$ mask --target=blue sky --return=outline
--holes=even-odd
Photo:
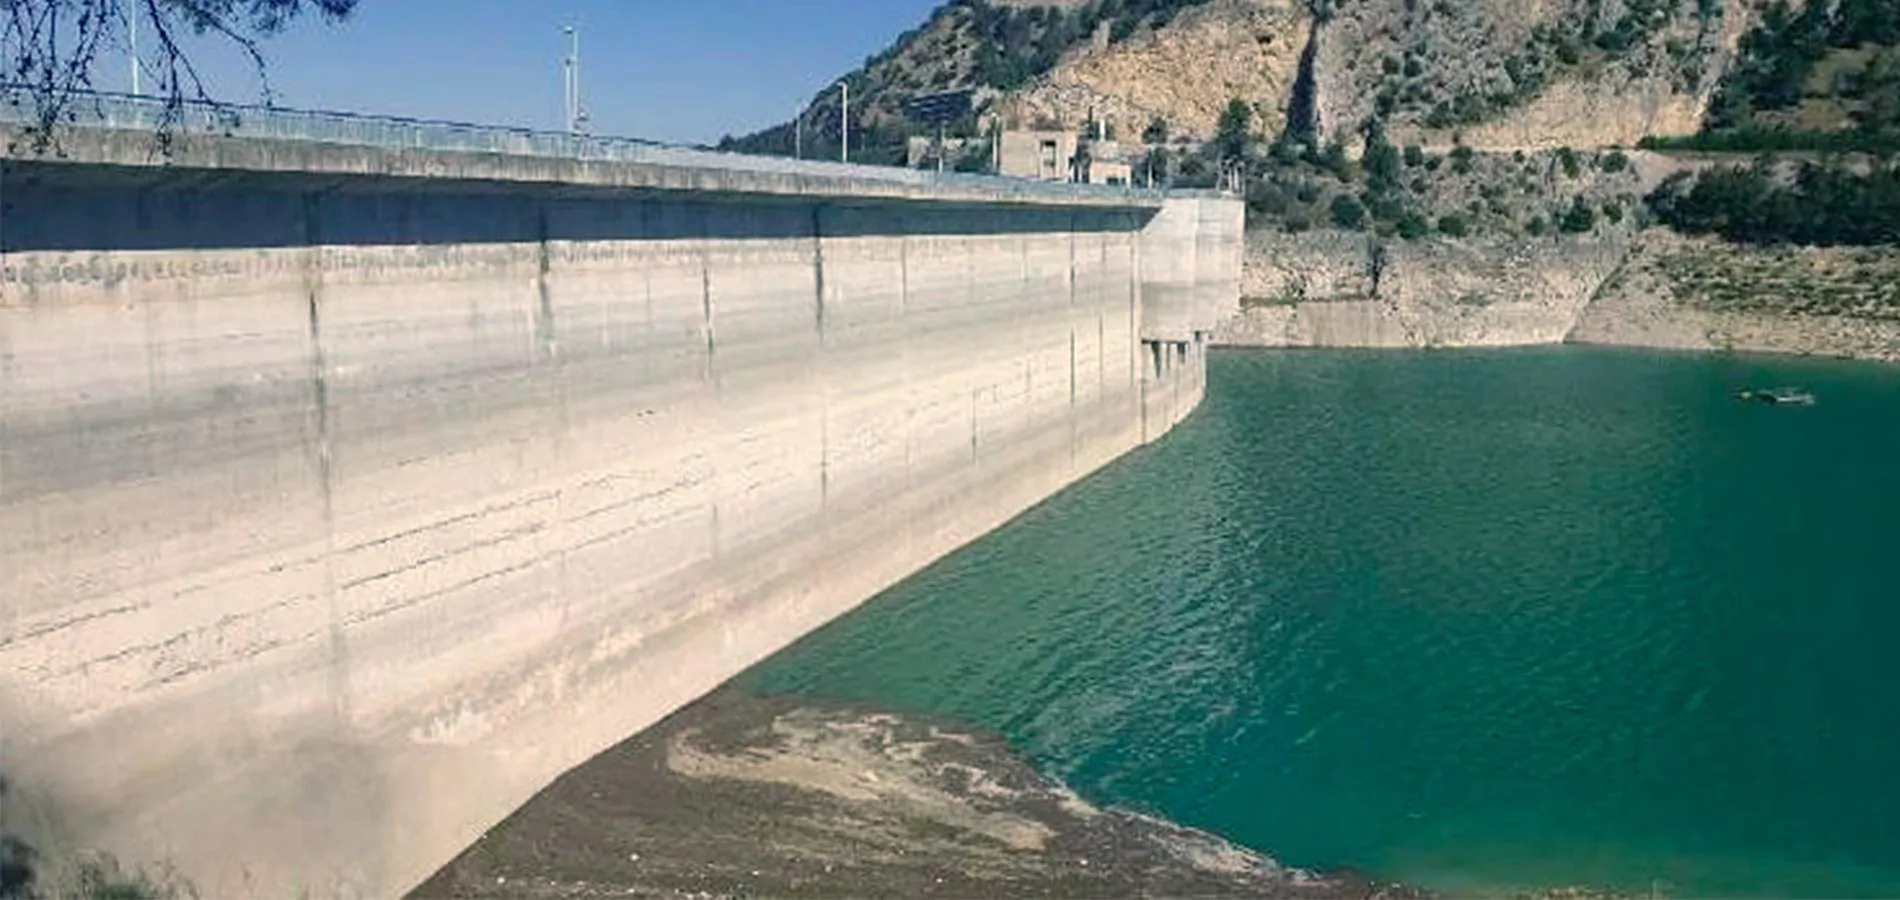
[[[708,142],[787,120],[802,101],[921,21],[941,0],[379,0],[361,0],[357,13],[348,23],[330,27],[311,17],[264,46],[280,105],[551,128],[562,124],[561,59],[566,49],[561,24],[572,19],[581,25],[584,92],[595,132],[682,142]],[[198,49],[215,96],[237,102],[256,102],[260,88],[238,55],[222,47]],[[122,52],[99,62],[95,81],[101,89],[126,89],[130,72]]]

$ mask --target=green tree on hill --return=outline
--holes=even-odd
[[[1218,119],[1216,134],[1211,147],[1217,159],[1225,161],[1237,161],[1244,158],[1251,138],[1251,127],[1254,113],[1251,106],[1239,98],[1232,98]]]
[[[1362,163],[1369,188],[1382,192],[1395,190],[1399,184],[1402,162],[1400,151],[1388,141],[1382,124],[1374,120],[1368,127]]]
[[[1859,171],[1837,161],[1802,164],[1791,179],[1785,178],[1774,163],[1759,160],[1755,165],[1718,167],[1697,174],[1679,173],[1663,181],[1645,200],[1658,221],[1688,234],[1715,234],[1738,242],[1762,244],[1843,245],[1859,246],[1900,243],[1900,164],[1873,165]]]
[[[1431,231],[1430,223],[1422,214],[1416,211],[1407,211],[1398,220],[1396,227],[1396,232],[1402,239],[1410,241],[1426,237]]]
[[[1789,110],[1804,102],[1815,68],[1836,51],[1863,47],[1900,47],[1900,4],[1890,0],[1812,0],[1797,10],[1786,0],[1775,0],[1764,9],[1758,22],[1740,41],[1736,57],[1711,104],[1705,131],[1726,132],[1758,127],[1757,114],[1763,111]],[[1851,72],[1827,95],[1835,101],[1852,100],[1865,89],[1842,91],[1838,85],[1856,80]],[[1878,98],[1860,97],[1865,101],[1880,102]]]
[[[1364,227],[1367,212],[1364,206],[1355,198],[1349,195],[1343,194],[1334,197],[1331,203],[1330,213],[1334,225],[1339,228],[1349,230],[1359,230]]]
[[[1318,164],[1333,174],[1335,178],[1343,182],[1355,181],[1359,173],[1357,168],[1347,154],[1344,144],[1336,138],[1327,142],[1319,157]]]
[[[1578,234],[1591,232],[1595,226],[1596,212],[1579,196],[1573,199],[1572,205],[1559,222],[1560,229],[1566,233]]]
[[[1147,144],[1163,144],[1167,142],[1170,136],[1168,123],[1162,118],[1158,116],[1152,119],[1142,133],[1142,141]]]
[[[1558,159],[1566,177],[1572,179],[1578,178],[1581,173],[1580,159],[1575,151],[1568,147],[1563,147],[1558,150]]]
[[[1889,46],[1900,44],[1900,5],[1890,0],[1838,0],[1829,37],[1831,44],[1840,47],[1854,47],[1870,44]]]
[[[1855,127],[1864,134],[1879,137],[1891,137],[1895,146],[1900,146],[1900,50],[1877,56],[1860,75],[1855,84],[1855,93],[1862,105],[1854,114]]]

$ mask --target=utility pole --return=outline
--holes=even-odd
[[[586,119],[581,100],[580,41],[577,27],[571,24],[563,27],[563,31],[570,39],[569,53],[564,62],[564,96],[566,131],[571,134],[579,134]]]
[[[126,10],[130,47],[131,93],[135,96],[142,95],[141,72],[142,65],[139,53],[139,29],[138,0],[126,0]]]
[[[849,105],[849,88],[848,83],[838,82],[842,92],[841,106],[842,110],[841,123],[841,162],[849,163],[849,132],[850,128]]]

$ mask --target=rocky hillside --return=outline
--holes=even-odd
[[[1443,153],[1412,144],[1400,149],[1375,137],[1359,160],[1350,159],[1341,143],[1330,143],[1325,151],[1275,161],[1261,167],[1246,189],[1250,229],[1297,233],[1315,229],[1360,231],[1412,241],[1435,233],[1454,238],[1488,236],[1536,237],[1559,234],[1627,235],[1640,226],[1646,178],[1636,155],[1619,150],[1580,150],[1480,152],[1460,144]]]
[[[1319,140],[1341,135],[1349,144],[1373,118],[1382,121],[1396,142],[1449,146],[1456,134],[1474,148],[1527,149],[1632,145],[1646,135],[1694,134],[1755,13],[1743,0],[1213,0],[1150,32],[1108,47],[1080,47],[1013,96],[1017,110],[1069,123],[1104,109],[1128,122],[1159,116],[1180,132],[1207,137],[1224,105],[1236,96],[1250,103],[1265,137],[1288,127]]]
[[[1750,0],[952,0],[843,79],[852,85],[856,142],[872,161],[896,162],[907,135],[927,130],[900,115],[904,99],[936,90],[974,89],[979,112],[956,130],[972,134],[994,119],[1015,127],[1080,127],[1085,121],[1108,120],[1129,140],[1160,119],[1173,137],[1196,141],[1213,137],[1221,112],[1237,97],[1251,108],[1257,135],[1268,140],[1288,131],[1320,141],[1337,136],[1353,145],[1368,121],[1380,120],[1397,143],[1449,146],[1455,136],[1479,150],[1633,145],[1644,136],[1696,133],[1742,38],[1758,19]],[[823,153],[836,134],[839,97],[827,90],[804,116],[808,152]],[[789,154],[794,130],[789,123],[723,143],[725,149]]]
[[[921,123],[907,122],[900,109],[907,98],[939,91],[972,88],[981,111],[993,111],[997,102],[1043,77],[1067,61],[1107,52],[1169,28],[1177,16],[1211,0],[951,0],[933,12],[924,24],[899,36],[891,46],[867,59],[863,66],[840,77],[851,89],[854,158],[873,163],[902,164],[907,135],[928,131]],[[803,117],[806,153],[816,156],[836,155],[841,109],[839,92],[828,89],[813,99]],[[794,149],[794,123],[784,123],[750,135],[723,139],[719,149],[790,156]],[[955,126],[954,134],[973,134],[978,128],[977,116]],[[1080,119],[1063,123],[1078,126]]]
[[[1330,232],[1292,234],[1249,233],[1241,313],[1215,334],[1217,343],[1240,346],[1427,347],[1539,344],[1564,341],[1584,307],[1627,254],[1627,239],[1584,236],[1533,238],[1496,237],[1389,242],[1366,234]]]
[[[1752,246],[1652,229],[1633,237],[1476,238],[1386,242],[1368,235],[1334,232],[1249,234],[1241,311],[1214,336],[1229,346],[1414,347],[1478,346],[1566,342],[1705,350],[1750,351],[1900,361],[1900,246],[1850,247]]]
[[[1742,40],[1735,64],[1727,69],[1706,121],[1706,134],[1741,150],[1800,142],[1749,140],[1750,136],[1765,134],[1853,135],[1860,141],[1815,141],[1816,149],[1890,149],[1900,145],[1900,4],[1890,0],[1815,0],[1804,7],[1791,6],[1786,0],[1772,0]]]
[[[1305,4],[1296,0],[1213,0],[1183,12],[1166,25],[1117,44],[1080,49],[998,105],[1006,122],[1022,126],[1039,122],[1076,123],[1094,115],[1140,128],[1157,119],[1167,123],[1171,135],[1193,141],[1212,138],[1222,111],[1236,97],[1252,107],[1260,133],[1273,136],[1283,129],[1314,19]]]
[[[1649,232],[1581,314],[1567,339],[1576,342],[1700,349],[1760,351],[1900,361],[1900,248],[1893,245],[1858,247],[1748,246],[1704,238],[1685,238],[1661,230]]]
[[[1342,0],[1316,31],[1315,124],[1320,131],[1354,133],[1370,118],[1382,117],[1397,139],[1444,144],[1457,132],[1472,146],[1510,149],[1631,145],[1646,134],[1693,132],[1751,14],[1739,0]]]

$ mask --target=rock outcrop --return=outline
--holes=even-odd
[[[1654,228],[1635,236],[1606,235],[1583,238],[1491,238],[1390,243],[1354,232],[1249,235],[1241,310],[1216,335],[1216,342],[1231,346],[1290,347],[1436,347],[1574,343],[1773,353],[1900,361],[1900,248],[1761,248],[1680,236]]]
[[[1411,0],[1339,0],[1335,13],[1317,31],[1316,109],[1322,134],[1356,135],[1368,119],[1383,112],[1395,141],[1444,146],[1459,134],[1469,146],[1495,149],[1630,146],[1647,134],[1691,134],[1699,128],[1712,94],[1754,12],[1741,0],[1665,0],[1641,4],[1614,0],[1465,0],[1453,3],[1422,3]]]
[[[1007,121],[1051,120],[1073,126],[1093,113],[1139,127],[1151,118],[1164,118],[1181,135],[1207,138],[1230,98],[1241,98],[1257,109],[1256,127],[1264,137],[1279,133],[1296,105],[1293,94],[1308,43],[1312,43],[1312,128],[1353,145],[1369,119],[1382,115],[1395,142],[1442,146],[1458,138],[1479,149],[1632,146],[1645,135],[1688,135],[1698,131],[1717,85],[1755,13],[1744,0],[1676,0],[1639,4],[1616,0],[1462,0],[1430,4],[1404,0],[1216,0],[1185,12],[1166,26],[1121,43],[1080,45],[1049,72],[1003,102]]]
[[[1429,347],[1556,343],[1566,339],[1585,304],[1622,261],[1629,243],[1621,238],[1509,238],[1389,242],[1358,233],[1323,232],[1299,235],[1251,234],[1248,242],[1241,313],[1215,335],[1218,343],[1239,346]]]
[[[1184,12],[1168,25],[1121,43],[1079,51],[1005,103],[1005,119],[1019,124],[1050,119],[1072,125],[1085,120],[1091,113],[1121,126],[1126,136],[1133,137],[1154,118],[1164,119],[1176,135],[1192,139],[1211,138],[1222,110],[1236,97],[1254,106],[1263,133],[1277,133],[1282,127],[1313,17],[1302,0],[1216,0]]]
[[[1709,239],[1686,239],[1664,232],[1651,232],[1581,314],[1568,339],[1574,342],[1679,348],[1773,352],[1900,361],[1900,248],[1751,248]]]
[[[1257,136],[1276,137],[1294,116],[1323,137],[1339,137],[1355,151],[1367,120],[1380,116],[1394,141],[1441,147],[1457,137],[1479,149],[1633,146],[1643,136],[1696,133],[1741,36],[1758,17],[1750,0],[1182,0],[1159,15],[1071,0],[956,0],[845,78],[854,82],[854,121],[871,136],[911,128],[899,113],[904,98],[950,88],[975,88],[981,115],[1015,127],[1079,127],[1088,120],[1111,121],[1128,141],[1158,117],[1189,142],[1211,138],[1221,111],[1236,97],[1254,107]],[[815,98],[804,122],[816,135],[836,128],[837,99],[827,92]],[[735,140],[732,148],[762,153],[791,138],[787,125]],[[1002,46],[1017,33],[1037,36],[1027,44]],[[1017,17],[998,30],[997,14]]]

